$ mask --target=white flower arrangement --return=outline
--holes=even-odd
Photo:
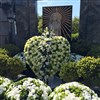
[[[71,83],[66,83],[59,86],[54,89],[54,91],[50,94],[49,99],[50,100],[100,100],[95,92],[88,87],[84,85],[77,82],[69,82]]]
[[[16,58],[18,58],[21,62],[22,60],[22,62],[25,68],[26,66],[26,60],[23,52],[17,54],[13,57]]]
[[[38,79],[30,78],[25,78],[17,82],[15,82],[15,83],[10,85],[9,88],[6,93],[6,99],[9,100],[48,100],[49,95],[52,91],[50,87],[45,84],[45,83]]]
[[[35,36],[33,37],[28,40],[27,41],[24,48],[24,54],[26,58],[26,62],[30,65],[31,68],[38,78],[45,81],[45,83],[47,79],[48,81],[48,78],[53,76],[54,75],[59,71],[61,66],[69,60],[70,54],[70,45],[68,41],[64,37],[60,36],[52,36],[48,37],[44,36]]]
[[[1,77],[0,75],[0,100],[3,100],[4,98],[5,93],[8,88],[8,86],[12,83],[10,82],[12,81],[7,78]]]

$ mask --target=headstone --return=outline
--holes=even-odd
[[[21,48],[23,48],[24,45],[27,39],[32,36],[37,34],[37,3],[36,1],[38,0],[0,0],[0,46],[1,46],[8,43],[15,44]]]
[[[32,36],[36,35],[37,33],[37,4],[36,0],[15,0],[15,9],[16,19],[17,31],[17,35],[15,35],[15,41],[18,46],[21,47],[25,44],[26,40]]]
[[[100,0],[81,0],[81,4],[80,15],[80,36],[81,38],[86,40],[92,43],[100,43]]]
[[[51,7],[43,7],[43,29],[47,28],[46,27],[50,28],[48,29],[52,31],[56,34],[55,35],[59,36],[63,36],[69,40],[70,40],[71,36],[70,38],[71,34],[72,22],[72,6],[53,6]]]
[[[7,8],[5,4],[9,3],[8,4],[8,5],[12,5],[11,4],[9,0],[8,1],[7,3],[5,0],[0,0],[0,46],[4,45],[4,44],[8,43],[9,39],[9,35],[8,37],[9,33],[9,25],[7,17],[7,13],[9,9],[10,11],[10,7]],[[8,10],[5,9],[6,7],[7,9]]]

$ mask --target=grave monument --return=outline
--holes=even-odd
[[[81,0],[81,4],[80,8],[81,6],[80,11],[80,33],[79,31],[80,35],[81,38],[86,40],[92,43],[95,43],[100,44],[100,0]]]
[[[66,38],[70,41],[71,39],[71,35],[72,21],[72,6],[53,6],[49,7],[43,7],[43,29],[45,29],[46,27],[50,28],[48,29],[52,31],[56,34],[54,35],[61,36],[62,36]]]
[[[23,46],[27,39],[32,36],[37,34],[37,4],[36,0],[0,0],[0,46],[1,46],[5,44],[12,43],[10,44],[15,44],[21,48],[23,48]]]

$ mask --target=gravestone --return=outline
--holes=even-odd
[[[98,43],[99,45],[100,41],[100,0],[81,0],[81,4],[80,15],[80,33],[79,31],[80,35],[81,38],[86,40],[92,43]]]
[[[2,46],[9,43],[11,44],[15,44],[21,48],[23,48],[24,44],[28,38],[32,36],[37,34],[37,3],[36,1],[38,0],[0,0],[0,46]]]
[[[52,31],[56,34],[54,35],[61,36],[62,36],[66,38],[70,41],[71,37],[72,22],[72,6],[52,6],[50,7],[43,7],[43,29],[45,29],[46,27],[50,28],[48,29]]]
[[[17,35],[15,36],[15,40],[16,44],[20,47],[24,46],[24,44],[28,38],[31,38],[29,37],[33,36],[37,34],[37,4],[36,0],[15,0],[15,9],[16,19],[17,31]]]

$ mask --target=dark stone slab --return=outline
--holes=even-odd
[[[57,76],[53,76],[53,77],[49,79],[48,84],[48,85],[53,89],[63,83],[61,79]]]
[[[96,86],[92,87],[92,91],[93,89],[98,95],[100,98],[100,87]]]
[[[100,0],[81,0],[81,4],[80,15],[80,32],[79,30],[80,34],[80,37],[89,41],[89,42],[96,43],[100,43]]]

